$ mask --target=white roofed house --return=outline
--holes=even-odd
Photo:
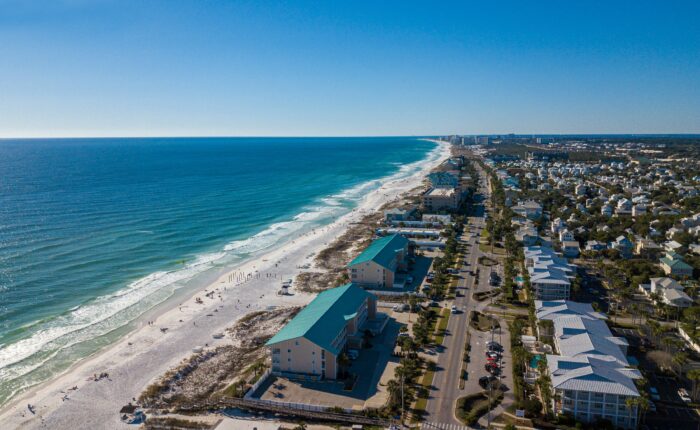
[[[605,243],[594,240],[591,240],[587,241],[585,246],[585,250],[591,252],[597,252],[605,250],[608,247]]]
[[[525,259],[525,266],[528,271],[530,282],[535,294],[536,300],[555,300],[568,299],[570,295],[570,291],[571,281],[575,276],[574,270],[575,266],[569,264],[567,260],[559,255],[550,248],[539,246],[525,247],[524,251]]]
[[[647,212],[647,206],[643,204],[640,203],[633,206],[632,211],[632,216],[635,217],[639,217],[646,214]]]
[[[643,255],[650,256],[660,251],[661,247],[652,240],[647,238],[640,238],[635,241],[635,248],[634,252],[639,255]]]
[[[566,227],[566,223],[560,218],[557,218],[551,222],[551,232],[554,234],[558,234],[560,230],[564,229]]]
[[[536,227],[526,226],[522,226],[516,231],[514,235],[516,240],[521,243],[525,246],[531,246],[536,244],[539,238],[539,236]]]
[[[643,378],[638,370],[626,367],[616,361],[585,355],[576,357],[548,355],[547,359],[548,369],[554,394],[554,414],[567,413],[579,421],[591,423],[604,419],[609,421],[616,427],[631,429],[637,428],[638,420],[637,406],[628,407],[627,398],[639,398],[640,394],[636,387],[634,380]]]
[[[641,378],[641,374],[635,369],[630,368],[626,357],[628,343],[624,338],[613,336],[606,323],[604,315],[594,311],[590,304],[579,303],[563,301],[535,301],[536,317],[540,320],[551,320],[553,327],[553,340],[558,355],[547,354],[547,371],[551,380],[553,410],[555,414],[566,413],[583,422],[594,423],[600,420],[608,420],[616,427],[628,429],[636,428],[638,423],[637,406],[627,406],[628,399],[640,397],[634,381]]]
[[[632,211],[632,203],[629,199],[624,198],[620,200],[619,200],[616,207],[615,212],[618,215],[631,215]]]
[[[653,294],[657,294],[660,300],[667,305],[679,308],[686,308],[692,306],[693,300],[685,293],[682,285],[671,278],[665,277],[650,278],[650,284],[646,285],[640,285],[640,289],[649,297]]]
[[[542,206],[538,203],[533,200],[528,200],[524,202],[520,202],[516,205],[512,207],[513,212],[520,216],[528,218],[534,220],[539,219],[542,215]]]
[[[575,258],[579,256],[580,252],[580,247],[578,241],[574,240],[567,240],[562,242],[561,246],[563,255],[568,258]]]
[[[568,299],[570,296],[570,291],[571,281],[565,272],[553,267],[540,269],[536,268],[529,269],[530,282],[537,298],[543,300],[551,300]]]
[[[573,232],[572,232],[567,229],[564,229],[559,231],[559,241],[561,242],[574,240],[574,236]]]

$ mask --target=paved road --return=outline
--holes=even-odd
[[[460,277],[457,288],[462,294],[454,299],[454,305],[461,311],[456,314],[452,314],[447,328],[448,332],[437,360],[438,370],[435,375],[426,410],[425,422],[421,428],[431,428],[439,429],[464,428],[454,415],[455,404],[458,398],[474,391],[459,388],[461,373],[463,353],[467,335],[469,311],[473,309],[478,305],[485,307],[487,302],[477,304],[471,297],[474,286],[474,278],[466,272],[476,269],[480,253],[478,245],[481,230],[485,224],[483,209],[477,206],[475,216],[470,217],[468,225],[460,239],[461,243],[466,245],[468,252],[464,259],[466,263],[460,269]],[[488,200],[488,190],[483,186],[478,192]],[[482,176],[482,184],[486,182]],[[482,277],[487,274],[483,272]]]

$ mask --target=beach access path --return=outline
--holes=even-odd
[[[351,224],[408,191],[420,186],[426,174],[450,155],[448,144],[441,143],[435,151],[436,157],[428,158],[408,177],[388,181],[379,188],[367,194],[355,209],[329,225],[300,236],[260,257],[225,272],[204,290],[195,291],[189,298],[179,298],[177,302],[161,306],[154,312],[141,322],[139,327],[103,351],[78,363],[60,376],[31,388],[3,407],[0,413],[0,428],[103,429],[132,428],[120,421],[119,409],[139,396],[148,385],[192,354],[195,347],[213,347],[231,342],[228,338],[213,339],[212,334],[222,332],[247,313],[275,306],[306,305],[314,296],[291,290],[292,296],[280,296],[276,294],[283,278],[292,278],[301,271],[300,266],[313,263],[313,256],[342,234]],[[241,274],[254,274],[244,282],[235,281]],[[96,381],[92,380],[95,374],[99,375],[104,372],[109,376]],[[35,413],[28,411],[27,404],[33,405]]]

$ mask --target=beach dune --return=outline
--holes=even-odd
[[[447,145],[441,142],[436,150],[439,156],[425,161],[409,177],[389,181],[366,195],[354,210],[326,226],[300,236],[261,256],[224,272],[215,282],[187,297],[176,297],[144,316],[138,328],[98,354],[80,361],[66,372],[51,380],[33,387],[3,407],[0,413],[0,428],[13,428],[92,429],[130,427],[120,421],[118,412],[121,407],[137,398],[145,387],[190,355],[195,348],[216,346],[229,341],[226,337],[214,340],[212,334],[222,332],[245,314],[273,306],[305,305],[314,295],[295,292],[290,296],[277,296],[282,279],[291,278],[301,271],[299,267],[312,263],[313,256],[343,233],[347,226],[402,194],[420,185],[424,177],[430,170],[449,156]],[[33,413],[27,408],[32,405]]]

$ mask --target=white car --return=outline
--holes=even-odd
[[[454,304],[451,308],[451,313],[454,314],[458,313],[458,309]]]

